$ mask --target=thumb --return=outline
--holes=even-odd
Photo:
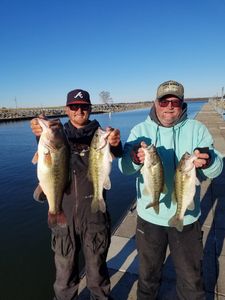
[[[143,140],[140,145],[141,145],[142,148],[147,148],[147,145]]]
[[[47,119],[47,117],[46,117],[44,112],[43,112],[37,116],[39,117],[37,118],[43,119]]]

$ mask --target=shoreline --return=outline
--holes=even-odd
[[[64,110],[66,108],[63,106],[60,107],[55,107],[33,108],[4,108],[0,109],[0,123],[5,122],[10,122],[27,120],[31,120],[39,115],[44,113],[46,117],[51,118],[67,117]],[[92,104],[92,110],[91,114],[96,114],[109,113],[120,112],[139,109],[151,108],[153,101],[149,101],[145,102],[125,103],[116,103],[108,105],[108,104]],[[185,102],[208,102],[208,97],[203,99],[185,99]]]
[[[38,116],[39,115],[44,113],[47,118],[53,118],[66,117],[65,110],[65,106],[61,107],[57,107],[53,108],[49,107],[43,108],[30,108],[24,109],[20,108],[16,109],[0,109],[0,123],[3,122],[30,120]],[[91,114],[95,114],[112,113],[125,111],[139,109],[150,108],[153,102],[141,102],[137,103],[120,103],[107,105],[105,104],[97,104],[92,105],[92,110]]]

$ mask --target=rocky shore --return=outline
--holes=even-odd
[[[62,117],[66,116],[64,109],[64,105],[59,107],[52,107],[30,108],[19,108],[15,109],[7,108],[0,108],[0,122],[14,121],[25,120],[31,119],[41,114],[45,114],[47,117],[51,118]],[[119,112],[123,111],[139,109],[144,108],[149,108],[153,105],[153,101],[148,101],[144,102],[123,103],[103,104],[92,104],[92,113],[96,114],[100,113]],[[210,98],[196,98],[192,99],[185,99],[186,102],[203,101],[208,101]]]
[[[64,107],[43,107],[41,108],[20,108],[14,109],[4,108],[0,109],[0,122],[14,121],[31,119],[41,114],[45,114],[46,116],[51,118],[54,117],[61,117],[66,116],[64,109]],[[96,104],[92,105],[92,113],[96,114],[99,113],[103,113],[116,112],[146,108],[150,108],[152,104],[152,102],[137,102],[135,103],[117,103],[108,105],[104,104]]]

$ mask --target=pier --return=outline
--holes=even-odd
[[[207,180],[202,183],[201,188],[201,204],[202,214],[200,220],[202,225],[204,250],[203,268],[206,293],[206,300],[225,300],[225,245],[224,241],[225,237],[225,170],[220,176],[212,180]],[[134,199],[130,199],[133,203],[118,226],[114,231],[112,235],[112,240],[107,259],[107,264],[109,269],[111,281],[111,295],[114,300],[136,300],[136,294],[138,274],[138,259],[135,244],[136,212]],[[218,149],[225,157],[225,123],[221,115],[215,111],[212,103],[206,103],[195,118],[205,124],[213,136],[215,148]],[[163,277],[158,300],[176,300],[175,286],[176,278],[168,248],[163,270]],[[88,292],[86,286],[86,281],[85,277],[81,280],[80,289],[79,300],[84,300],[88,299]]]

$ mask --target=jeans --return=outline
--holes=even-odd
[[[201,227],[198,221],[192,224],[184,226],[183,232],[178,232],[175,228],[167,227],[152,224],[138,217],[137,222],[136,237],[137,247],[139,258],[139,277],[137,291],[137,300],[152,300],[156,299],[159,290],[162,273],[163,264],[165,259],[167,247],[169,245],[171,255],[174,265],[177,279],[176,284],[176,291],[179,300],[201,300],[205,299],[205,294],[203,286],[202,267],[203,251]]]

